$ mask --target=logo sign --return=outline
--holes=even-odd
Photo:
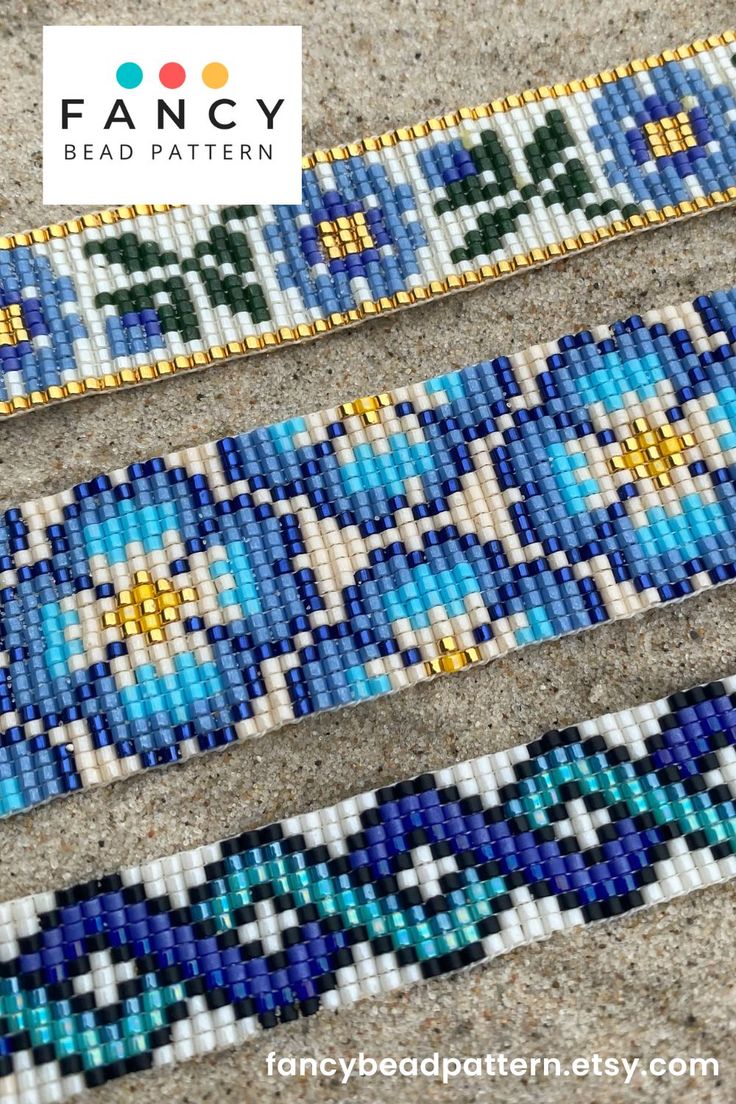
[[[149,26],[45,26],[43,56],[43,203],[94,206],[141,203],[158,204],[301,203],[301,28],[289,26],[209,26],[205,27]]]

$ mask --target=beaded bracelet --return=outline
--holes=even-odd
[[[736,288],[480,363],[430,380],[126,468],[6,512],[0,524],[0,814],[14,813],[54,797],[221,747],[321,711],[369,699],[522,647],[634,614],[731,580],[736,570]]]
[[[530,91],[346,146],[320,151],[304,160],[302,206],[173,207],[144,205],[118,208],[27,233],[0,237],[0,418],[74,396],[155,379],[226,358],[316,336],[378,314],[501,277],[629,233],[736,201],[736,33],[728,32],[581,80]]]
[[[54,1101],[133,1071],[184,1060],[239,1043],[250,1034],[325,1008],[334,1009],[471,965],[553,934],[672,898],[736,876],[736,678],[543,735],[532,743],[439,770],[209,845],[74,886],[0,904],[0,1094],[3,1100],[37,1104]]]

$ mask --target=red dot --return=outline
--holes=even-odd
[[[159,78],[162,85],[169,89],[175,89],[180,87],[184,82],[186,78],[186,74],[184,69],[179,63],[173,62],[168,62],[161,67],[159,74]]]

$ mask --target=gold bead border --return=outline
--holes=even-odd
[[[234,357],[257,353],[296,342],[315,339],[339,328],[355,325],[363,320],[496,280],[504,279],[519,271],[539,267],[573,253],[589,249],[615,237],[640,232],[648,227],[694,216],[719,207],[736,204],[736,186],[725,191],[614,222],[610,226],[582,233],[554,244],[461,274],[454,274],[426,286],[399,292],[392,296],[364,303],[352,310],[333,314],[327,318],[292,328],[283,327],[279,330],[146,365],[70,382],[0,402],[0,420],[37,408],[94,392],[111,391],[197,369]]]
[[[0,418],[6,418],[26,411],[93,392],[109,391],[203,367],[229,358],[258,352],[298,341],[313,339],[338,328],[350,326],[372,317],[495,280],[502,279],[518,271],[553,262],[569,254],[594,247],[610,239],[736,203],[736,186],[727,190],[616,221],[606,226],[488,265],[373,301],[309,324],[289,327],[147,365],[72,382],[0,402]],[[351,144],[320,150],[302,159],[304,169],[372,152],[455,126],[464,120],[477,120],[515,109],[525,104],[587,91],[672,61],[682,60],[724,45],[736,43],[736,30],[729,30],[577,80],[528,90],[472,108],[462,108],[416,125],[392,131]],[[17,234],[0,236],[0,250],[37,244],[142,216],[161,215],[182,204],[135,204],[89,214],[64,222]]]

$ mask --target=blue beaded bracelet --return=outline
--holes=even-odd
[[[236,1045],[255,1032],[325,1008],[334,1009],[488,960],[523,944],[672,898],[736,876],[736,677],[544,735],[530,743],[414,778],[215,843],[65,888],[0,904],[0,1097],[9,1104],[46,1104],[123,1075]]]
[[[303,203],[297,206],[170,207],[146,205],[118,208],[26,233],[0,237],[0,418],[83,394],[151,380],[227,358],[317,336],[370,317],[551,261],[619,236],[736,202],[736,33],[728,32],[576,81],[544,87],[307,157],[303,169]]]
[[[6,816],[62,795],[231,744],[325,710],[357,703],[531,644],[632,615],[729,581],[736,571],[736,290],[729,288],[684,304],[583,332],[419,383],[102,475],[65,491],[7,511],[0,524],[0,813]]]

